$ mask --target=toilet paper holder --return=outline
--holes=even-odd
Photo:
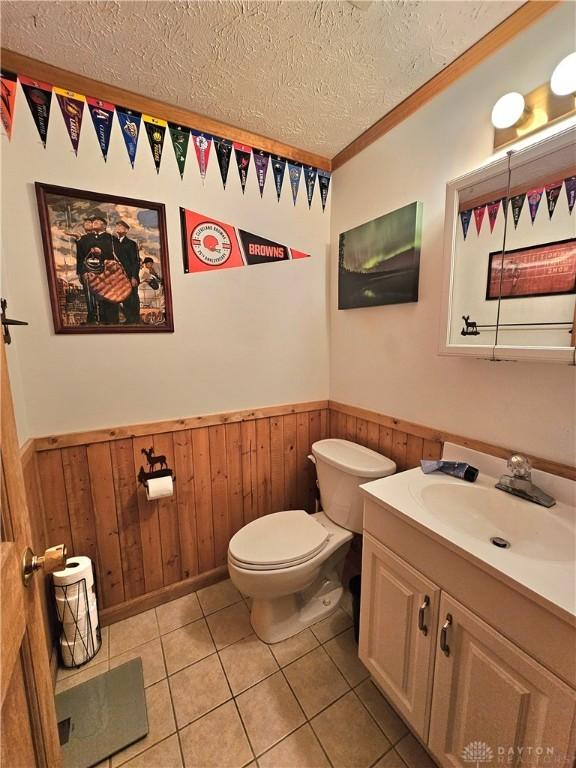
[[[159,478],[170,476],[173,482],[176,482],[176,477],[172,469],[168,467],[165,455],[154,456],[152,447],[149,449],[142,449],[142,453],[146,456],[148,463],[148,471],[141,465],[137,478],[139,482],[146,487],[149,480]],[[155,470],[154,466],[160,464],[160,468]]]

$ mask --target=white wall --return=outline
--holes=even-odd
[[[573,3],[563,3],[505,47],[337,171],[333,176],[331,279],[331,398],[413,421],[566,462],[574,462],[575,369],[560,365],[508,363],[441,357],[437,354],[441,303],[445,183],[485,163],[492,152],[493,131],[490,124],[491,107],[500,95],[513,89],[525,93],[549,79],[556,63],[574,49],[575,24]],[[423,238],[420,273],[419,303],[342,311],[337,310],[338,234],[415,200],[423,201]]]
[[[317,189],[310,212],[302,180],[297,206],[293,206],[287,172],[281,200],[278,204],[270,168],[262,201],[252,166],[244,197],[235,165],[230,165],[227,188],[224,192],[215,154],[212,148],[205,185],[201,181],[194,151],[190,145],[184,181],[180,180],[169,135],[166,139],[160,175],[156,174],[146,134],[141,131],[135,169],[131,170],[119,127],[115,120],[107,164],[103,161],[89,115],[85,113],[78,157],[74,157],[58,104],[53,97],[47,149],[42,147],[25,99],[19,87],[12,142],[2,135],[2,218],[3,294],[9,298],[11,316],[29,320],[30,328],[14,330],[15,343],[9,351],[20,441],[27,437],[325,398],[328,394],[328,358],[326,292],[326,265],[329,235],[329,206],[323,214]],[[54,335],[34,189],[35,181],[161,202],[166,206],[175,328],[174,334]],[[312,254],[310,259],[193,275],[184,275],[179,214],[180,205]]]

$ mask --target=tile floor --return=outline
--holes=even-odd
[[[248,604],[229,579],[105,628],[101,650],[93,661],[79,670],[59,670],[56,691],[60,692],[138,656],[142,658],[150,732],[147,737],[104,762],[100,768],[308,768],[435,768],[434,764],[368,677],[368,673],[358,658],[353,635],[349,596],[335,614],[292,638],[271,646],[262,643],[251,630]]]

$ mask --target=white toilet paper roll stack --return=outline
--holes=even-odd
[[[60,644],[62,659],[65,666],[76,666],[90,659],[99,647],[99,622],[91,558],[80,556],[68,559],[64,569],[53,574],[57,612],[62,625],[62,633]]]
[[[173,481],[172,476],[168,475],[166,477],[154,478],[147,480],[146,487],[147,500],[153,500],[173,496]]]

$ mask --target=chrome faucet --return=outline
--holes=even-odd
[[[508,461],[507,464],[510,474],[505,474],[501,476],[495,487],[506,492],[527,500],[549,508],[557,504],[554,498],[532,483],[531,476],[531,465],[528,458],[518,454],[514,454]]]

